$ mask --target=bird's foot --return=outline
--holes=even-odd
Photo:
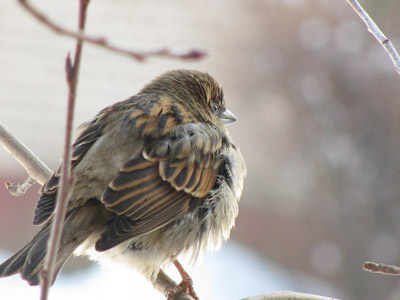
[[[175,300],[176,295],[183,291],[189,295],[195,300],[199,300],[199,298],[196,293],[193,287],[193,281],[189,275],[184,269],[180,263],[176,260],[175,259],[174,264],[175,266],[179,272],[182,278],[182,280],[180,284],[174,288],[169,291],[167,299],[170,300]]]

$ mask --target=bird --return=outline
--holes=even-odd
[[[154,284],[161,269],[174,263],[182,278],[182,282],[166,294],[167,299],[174,299],[178,293],[184,291],[194,299],[199,299],[193,287],[193,281],[177,259],[187,254],[193,262],[207,250],[220,248],[223,241],[228,239],[239,210],[239,204],[247,171],[245,162],[239,149],[232,141],[226,126],[237,120],[233,113],[227,109],[222,88],[214,78],[207,73],[195,70],[178,69],[165,72],[148,83],[134,96],[106,107],[93,118],[79,127],[80,133],[72,146],[71,174],[72,184],[56,262],[54,280],[65,262],[72,254],[83,255],[95,260],[122,263],[136,270]],[[40,273],[43,268],[60,179],[61,165],[42,187],[34,214],[33,225],[44,225],[37,234],[26,246],[0,265],[0,278],[18,273],[31,285],[40,285]]]

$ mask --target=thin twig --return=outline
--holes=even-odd
[[[381,264],[372,262],[365,262],[363,265],[363,269],[374,273],[380,273],[388,275],[400,275],[400,267],[392,265]]]
[[[44,14],[31,5],[27,0],[18,0],[21,5],[33,16],[40,22],[59,34],[77,39],[109,50],[113,52],[129,56],[142,63],[146,58],[153,57],[163,57],[172,59],[191,60],[201,59],[207,55],[206,51],[196,49],[192,49],[180,54],[171,52],[168,48],[163,48],[156,50],[147,51],[131,50],[124,49],[113,45],[107,41],[107,39],[103,37],[93,37],[84,34],[82,30],[76,31],[70,30],[59,25],[52,21]]]
[[[338,300],[331,297],[327,297],[316,295],[310,294],[300,293],[289,291],[281,291],[283,292],[278,292],[262,295],[245,298],[241,300]]]
[[[8,191],[14,196],[20,196],[24,195],[29,188],[36,182],[32,177],[28,177],[25,181],[25,182],[21,184],[17,182],[12,183],[7,181],[5,184]]]
[[[67,208],[70,192],[70,188],[72,184],[70,181],[71,157],[71,151],[73,122],[76,94],[83,40],[78,39],[76,45],[74,62],[72,63],[69,53],[66,60],[66,74],[69,91],[68,101],[65,142],[63,162],[60,181],[60,185],[58,189],[56,207],[52,222],[52,226],[47,251],[45,266],[41,274],[41,300],[47,300],[49,288],[53,280],[57,255],[62,234],[62,230]],[[79,29],[83,32],[85,24],[87,8],[90,0],[80,0],[79,13]]]
[[[400,74],[400,57],[392,43],[383,33],[376,24],[373,20],[357,1],[358,0],[346,0],[353,9],[359,16],[363,20],[367,27],[369,32],[377,39],[386,51],[391,59],[395,67],[396,71]]]
[[[4,147],[25,169],[32,178],[42,185],[46,182],[53,172],[34,154],[20,141],[10,132],[9,132],[0,121],[0,142]]]

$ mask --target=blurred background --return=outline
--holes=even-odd
[[[288,289],[351,300],[400,299],[399,278],[369,273],[361,269],[364,261],[400,265],[400,152],[400,79],[387,55],[345,0],[287,0],[217,1],[95,0],[89,6],[87,32],[92,35],[104,36],[117,45],[135,49],[156,49],[168,47],[176,51],[197,48],[208,50],[208,57],[200,61],[186,62],[164,59],[151,59],[143,63],[88,45],[84,47],[75,117],[76,126],[92,117],[102,108],[132,95],[159,73],[176,68],[193,68],[209,72],[223,85],[228,106],[240,120],[228,129],[247,161],[248,173],[239,217],[231,239],[219,254],[207,254],[201,265],[192,268],[196,290],[203,299],[238,299],[252,295]],[[74,41],[57,35],[38,23],[14,1],[0,1],[0,121],[21,140],[53,170],[57,167],[62,152],[67,95],[63,64],[67,53],[74,50]],[[31,225],[39,185],[35,185],[21,198],[12,197],[5,189],[4,181],[24,181],[27,173],[6,151],[0,148],[0,255],[3,260],[28,242],[38,229]],[[127,291],[120,299],[135,299],[147,281],[119,269],[101,269],[88,263],[86,259],[71,259],[52,291],[53,299],[61,299],[61,295],[82,299],[90,290],[100,292],[97,299],[110,299],[110,291]],[[393,43],[400,49],[400,2],[395,0],[363,0],[362,4]],[[32,3],[60,24],[70,28],[76,28],[78,1],[37,0]],[[16,277],[0,280],[0,299],[37,299],[38,291]],[[150,285],[141,298],[163,299]]]

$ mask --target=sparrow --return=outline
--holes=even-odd
[[[199,299],[194,290],[192,281],[178,260],[181,255],[189,255],[193,261],[207,249],[218,249],[223,241],[228,239],[238,213],[238,204],[241,196],[246,170],[244,159],[232,140],[225,125],[235,122],[237,118],[226,108],[222,88],[209,74],[193,70],[172,70],[161,75],[149,83],[136,95],[105,108],[89,121],[80,126],[80,133],[73,145],[71,173],[73,181],[56,264],[54,279],[71,254],[86,255],[95,260],[109,260],[121,263],[134,268],[154,284],[160,271],[173,262],[182,276],[182,282],[165,296],[173,300],[178,293],[185,291],[194,299]],[[31,285],[39,285],[39,273],[43,268],[60,178],[61,166],[43,186],[34,215],[33,225],[45,224],[38,234],[24,247],[0,266],[0,278],[18,273]]]

